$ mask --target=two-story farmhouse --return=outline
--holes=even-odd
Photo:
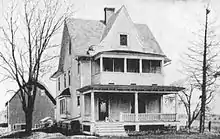
[[[170,61],[163,52],[147,25],[133,23],[125,7],[123,5],[117,12],[112,8],[104,8],[104,21],[77,19],[68,19],[65,21],[62,39],[62,43],[58,70],[51,76],[57,80],[57,100],[56,115],[57,121],[79,119],[85,133],[104,135],[125,134],[125,129],[136,130],[144,130],[153,125],[157,126],[172,125],[177,125],[176,112],[163,113],[163,95],[174,94],[184,88],[169,86],[164,86],[164,66]]]

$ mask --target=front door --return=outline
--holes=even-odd
[[[108,117],[108,104],[109,106],[108,101],[108,97],[106,96],[100,96],[99,99],[99,120],[103,120],[101,121],[105,120],[106,117]]]

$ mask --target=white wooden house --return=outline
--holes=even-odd
[[[169,94],[175,94],[184,88],[169,86],[164,86],[164,68],[170,61],[163,52],[147,25],[133,23],[125,7],[123,5],[117,12],[112,8],[104,8],[104,14],[105,16],[104,21],[77,19],[66,19],[64,26],[58,70],[51,76],[57,80],[57,98],[56,117],[57,121],[74,120],[79,119],[85,133],[104,135],[125,135],[125,128],[133,129],[138,131],[147,129],[147,126],[153,126],[176,125],[178,122],[176,118],[177,114],[175,110],[169,113],[163,113],[163,96]]]

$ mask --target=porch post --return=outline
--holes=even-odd
[[[94,97],[94,93],[92,89],[91,94],[91,122],[95,122],[95,108]]]
[[[179,92],[176,92],[175,95],[175,112],[176,118],[175,116],[175,121],[178,121],[178,117],[177,104],[177,100],[178,102],[177,97],[177,93]],[[178,131],[180,127],[180,124],[178,122],[176,125],[176,130]]]
[[[138,92],[135,92],[135,121],[138,122]],[[135,126],[137,132],[138,130],[139,132],[139,124],[136,123],[136,128]]]
[[[140,59],[139,62],[139,72],[142,73],[142,59]]]
[[[160,102],[161,108],[160,109],[160,113],[163,113],[163,96],[162,94]]]
[[[84,113],[85,109],[84,105],[85,107],[84,102],[85,104],[84,98],[84,94],[82,92],[80,96],[81,98],[81,104],[80,102],[81,106],[80,105],[81,113],[82,122],[84,119],[85,111]]]
[[[177,93],[175,93],[175,109],[176,119],[177,121]]]

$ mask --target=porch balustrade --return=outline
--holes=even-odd
[[[142,122],[155,121],[162,121],[166,122],[171,121],[176,121],[176,114],[170,114],[154,113],[139,113],[138,116],[138,121]],[[120,121],[129,122],[133,122],[135,121],[135,117],[136,117],[135,113],[120,113]]]

